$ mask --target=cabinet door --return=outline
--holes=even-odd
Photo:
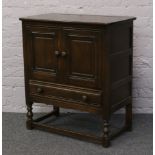
[[[100,82],[99,78],[100,78],[99,72],[100,68],[100,57],[99,55],[101,51],[101,42],[100,44],[101,38],[101,34],[100,32],[96,30],[78,29],[74,29],[64,28],[63,31],[63,52],[65,52],[64,58],[63,59],[63,63],[62,67],[65,75],[65,79],[68,84],[92,88],[96,88],[100,87]]]
[[[45,81],[49,81],[53,82],[57,81],[58,75],[58,56],[56,52],[56,51],[60,51],[58,49],[58,29],[54,27],[38,26],[27,26],[27,35],[28,47],[27,45],[28,50],[27,51],[29,55],[30,71],[30,78],[33,79]]]

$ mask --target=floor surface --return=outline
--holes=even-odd
[[[145,115],[141,114],[137,115],[134,115],[133,120],[133,132],[127,132],[113,140],[109,148],[104,148],[100,145],[74,139],[62,136],[41,131],[37,130],[27,130],[25,126],[25,114],[9,113],[3,113],[3,132],[2,130],[3,136],[3,155],[153,155],[153,143],[152,138],[153,134],[152,132],[153,124],[153,120],[152,115]],[[53,120],[57,126],[63,126],[77,130],[83,130],[86,132],[91,132],[98,133],[102,130],[100,124],[95,117],[87,114],[74,114],[70,113],[68,114],[61,114],[62,118],[57,122]],[[120,123],[119,114],[114,117],[115,124],[117,125]]]

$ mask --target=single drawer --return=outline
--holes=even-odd
[[[77,102],[81,104],[89,104],[99,106],[101,103],[101,91],[95,90],[80,89],[78,86],[78,88],[74,87],[67,86],[54,84],[46,84],[34,83],[30,83],[30,95],[35,95],[43,97],[47,97],[56,99],[67,100],[74,102]]]

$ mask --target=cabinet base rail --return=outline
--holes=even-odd
[[[57,110],[53,110],[53,111],[36,119],[32,120],[31,123],[29,121],[29,125],[32,127],[27,129],[37,129],[53,133],[58,134],[65,136],[66,136],[79,139],[82,140],[89,141],[95,143],[104,145],[102,146],[105,147],[109,147],[110,145],[110,140],[111,140],[118,136],[122,133],[126,131],[130,131],[128,126],[124,126],[118,130],[118,131],[114,133],[110,133],[109,136],[108,142],[107,139],[106,140],[103,133],[103,137],[96,136],[92,134],[88,134],[77,132],[70,130],[66,129],[53,126],[51,124],[49,125],[41,123],[39,122],[42,121],[54,115],[55,116],[57,116]]]

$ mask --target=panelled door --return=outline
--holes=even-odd
[[[58,46],[58,39],[59,29],[55,27],[37,26],[27,26],[26,29],[28,37],[27,42],[28,40],[27,52],[29,52],[30,70],[31,70],[30,77],[32,79],[47,81],[52,82],[56,82],[58,79],[59,65],[58,67],[59,62],[58,57],[59,53],[57,52],[59,51]]]
[[[100,60],[100,56],[101,44],[100,42],[101,38],[101,34],[99,31],[95,30],[91,30],[79,28],[65,28],[64,26],[62,34],[63,32],[63,37],[62,44],[63,42],[62,52],[63,58],[62,63],[62,67],[64,72],[65,78],[65,82],[69,83],[68,84],[80,86],[85,86],[91,88],[96,88],[100,87],[99,72],[100,66],[99,68]]]
[[[26,30],[28,39],[26,40],[28,41],[27,52],[29,52],[30,70],[31,70],[30,77],[32,79],[50,82],[55,82],[85,87],[92,88],[98,88],[101,86],[100,81],[99,68],[100,70],[100,56],[101,44],[100,40],[101,34],[98,30],[91,30],[80,28],[74,28],[60,27],[62,28],[43,26],[27,26]]]

